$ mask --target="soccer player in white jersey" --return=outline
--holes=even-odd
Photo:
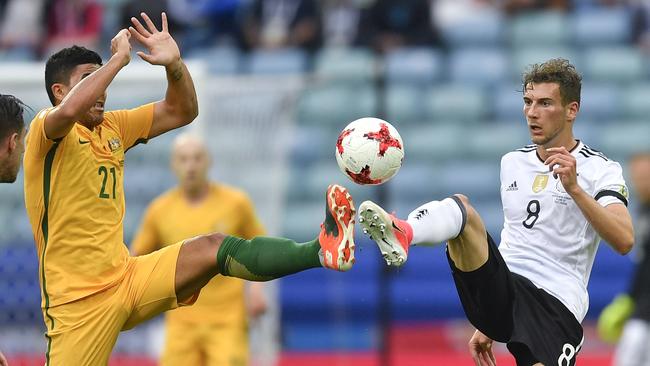
[[[533,144],[505,154],[501,161],[501,193],[504,215],[504,224],[498,248],[486,230],[481,218],[465,196],[458,194],[442,200],[429,202],[417,208],[403,221],[369,201],[362,203],[359,210],[359,221],[368,235],[376,242],[389,265],[403,265],[410,245],[430,245],[447,241],[447,255],[459,296],[468,319],[477,328],[468,345],[476,366],[495,365],[491,346],[494,341],[506,343],[518,366],[543,365],[574,366],[583,340],[582,321],[588,309],[587,282],[601,237],[620,254],[628,254],[634,243],[633,227],[627,208],[627,190],[620,165],[575,137],[572,129],[580,108],[581,77],[567,59],[552,59],[544,63],[532,65],[523,75],[523,110]]]

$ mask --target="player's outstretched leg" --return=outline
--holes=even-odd
[[[267,281],[312,268],[323,267],[340,271],[348,271],[355,261],[354,254],[355,245],[353,239],[355,212],[353,200],[346,188],[338,185],[332,185],[327,188],[325,217],[318,238],[306,243],[298,243],[287,238],[258,237],[248,240],[220,234],[213,234],[202,236],[186,241],[181,248],[176,269],[176,291],[178,299],[187,299],[202,287],[216,274],[220,274],[255,281]]]
[[[482,221],[465,196],[456,195],[440,201],[432,201],[421,206],[411,212],[406,220],[399,219],[394,215],[388,213],[378,205],[370,201],[363,202],[359,208],[359,223],[363,226],[363,231],[377,243],[382,254],[389,265],[400,266],[406,262],[409,248],[411,244],[432,245],[449,241],[449,255],[458,268],[464,271],[471,271],[479,267],[487,261],[487,249],[486,232]]]

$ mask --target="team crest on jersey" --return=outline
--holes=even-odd
[[[544,190],[548,184],[549,176],[547,175],[538,174],[535,178],[532,186],[532,190],[534,193],[538,193]]]
[[[120,149],[121,147],[121,142],[119,138],[112,138],[108,140],[108,144],[111,151],[112,152],[114,152]]]

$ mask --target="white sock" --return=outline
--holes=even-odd
[[[413,230],[413,237],[412,244],[435,245],[456,237],[460,234],[463,229],[466,219],[466,215],[464,207],[457,197],[452,197],[439,201],[431,201],[417,208],[408,215],[407,221],[411,226]]]

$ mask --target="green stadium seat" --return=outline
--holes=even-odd
[[[405,123],[422,121],[424,117],[423,104],[423,88],[416,85],[408,84],[389,84],[386,91],[386,111],[388,120],[392,123]]]
[[[579,69],[581,65],[581,60],[576,52],[570,48],[554,45],[548,46],[524,47],[514,49],[512,55],[511,66],[512,76],[515,81],[520,82],[523,73],[529,65],[546,61],[552,58],[557,58],[559,57],[567,59]]]
[[[304,92],[298,103],[298,119],[304,123],[323,124],[332,124],[336,126],[340,126],[341,129],[351,121],[358,118],[376,115],[377,111],[377,97],[373,88],[368,84],[354,84],[354,85],[335,83],[330,83],[323,85],[317,85]]]
[[[647,120],[650,115],[650,82],[643,82],[641,83],[633,84],[625,88],[622,93],[621,100],[621,110],[623,117],[633,119],[645,119]]]
[[[565,44],[570,38],[570,28],[567,16],[563,12],[545,11],[530,13],[524,13],[520,15],[516,15],[511,21],[509,29],[509,38],[512,46],[519,47],[531,44],[554,46]]]
[[[430,83],[441,78],[444,71],[443,57],[440,51],[434,49],[424,48],[403,48],[388,53],[385,57],[386,73],[386,77],[389,83],[418,83],[416,84]]]
[[[481,87],[470,84],[447,84],[432,87],[430,91],[425,94],[425,99],[424,103],[426,110],[426,118],[431,121],[452,120],[474,123],[484,119],[488,112],[488,106],[484,91]]]
[[[588,49],[584,53],[584,62],[582,66],[585,76],[593,81],[612,82],[631,82],[638,81],[647,76],[645,70],[645,61],[640,50],[632,47],[624,46],[614,46],[612,47],[596,47]]]
[[[632,30],[632,21],[630,11],[622,7],[614,8],[609,7],[605,8],[593,8],[576,12],[573,17],[571,22],[575,41],[579,46],[589,46],[599,44],[624,44],[630,41]]]
[[[348,82],[364,82],[372,79],[375,74],[375,59],[373,55],[369,50],[363,49],[324,49],[317,54],[315,61],[315,71],[317,76],[327,81],[334,80]]]

